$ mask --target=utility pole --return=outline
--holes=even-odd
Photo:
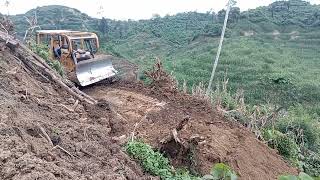
[[[215,58],[213,67],[209,83],[206,94],[208,95],[210,93],[215,73],[218,63],[222,47],[223,42],[226,29],[228,19],[230,10],[232,5],[235,2],[232,0],[228,0],[227,8],[222,31],[219,44],[218,50]]]
[[[9,16],[9,7],[10,3],[9,0],[5,0],[5,6],[7,9],[7,16]]]

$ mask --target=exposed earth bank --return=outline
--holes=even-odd
[[[121,81],[111,84],[99,84],[82,89],[98,101],[92,104],[79,100],[45,75],[33,68],[33,57],[29,52],[24,52],[27,59],[20,57],[12,50],[23,51],[20,47],[10,48],[1,41],[0,63],[0,179],[126,179],[159,179],[143,172],[140,166],[124,153],[122,146],[133,137],[142,139],[167,155],[175,166],[185,166],[204,175],[209,172],[214,163],[221,162],[227,163],[237,172],[241,179],[276,179],[278,175],[289,173],[296,174],[297,170],[286,163],[277,153],[255,138],[253,134],[238,124],[228,121],[204,101],[200,100],[179,92],[168,82],[155,83],[147,87],[131,81]],[[160,72],[153,77],[160,77],[164,75]]]

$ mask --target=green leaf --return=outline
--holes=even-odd
[[[285,175],[281,176],[280,175],[279,180],[298,180],[298,178],[296,176],[290,175],[283,176]]]
[[[314,180],[312,177],[305,173],[301,172],[299,174],[299,179],[302,180]]]
[[[211,176],[212,175],[214,179],[218,179],[231,180],[236,180],[237,178],[237,176],[235,172],[228,166],[223,163],[218,163],[212,168],[211,172]]]

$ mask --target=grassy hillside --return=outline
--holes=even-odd
[[[320,63],[319,59],[320,51],[317,50],[320,44],[320,33],[319,28],[320,16],[320,8],[299,0],[292,0],[285,2],[278,2],[271,5],[240,13],[237,8],[232,9],[227,34],[227,38],[224,45],[216,79],[222,79],[226,73],[230,83],[230,87],[233,92],[240,88],[245,89],[246,101],[252,104],[263,103],[278,103],[284,105],[291,105],[297,102],[316,107],[320,99],[320,78],[319,73]],[[111,31],[106,46],[107,51],[125,57],[134,62],[140,64],[142,69],[149,68],[154,58],[158,57],[162,59],[166,68],[174,74],[179,81],[186,80],[190,85],[202,82],[207,83],[211,71],[212,59],[214,58],[221,29],[224,11],[220,11],[218,14],[189,12],[161,18],[156,16],[150,20],[138,22],[130,32],[134,34],[117,38]]]
[[[239,8],[232,8],[227,31],[227,37],[223,49],[220,63],[217,72],[216,81],[228,75],[230,88],[234,92],[238,89],[244,89],[247,102],[252,104],[269,103],[287,105],[299,102],[316,108],[320,99],[320,78],[318,69],[320,65],[318,48],[320,44],[320,7],[300,0],[292,0],[288,1],[279,1],[265,7],[261,7],[241,13]],[[23,15],[12,16],[19,36],[23,35],[28,26],[25,16],[30,17],[37,13],[38,23],[42,29],[67,29],[95,31],[99,33],[104,49],[109,53],[126,58],[140,66],[141,71],[151,66],[156,57],[162,59],[167,70],[173,73],[180,82],[186,80],[189,86],[202,82],[207,83],[210,75],[212,60],[215,55],[220,34],[225,11],[202,13],[190,12],[169,16],[162,17],[155,15],[151,20],[131,21],[116,21],[108,19],[99,20],[88,16],[75,9],[61,6],[44,6],[29,11]]]

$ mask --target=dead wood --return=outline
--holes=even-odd
[[[50,137],[49,136],[44,129],[45,128],[43,128],[39,125],[37,125],[37,126],[44,137],[50,145],[51,146],[53,146],[53,144]]]
[[[65,153],[72,157],[73,157],[75,156],[71,154],[71,153],[60,146],[58,145],[57,145],[51,149],[56,149],[57,148],[61,150]]]

